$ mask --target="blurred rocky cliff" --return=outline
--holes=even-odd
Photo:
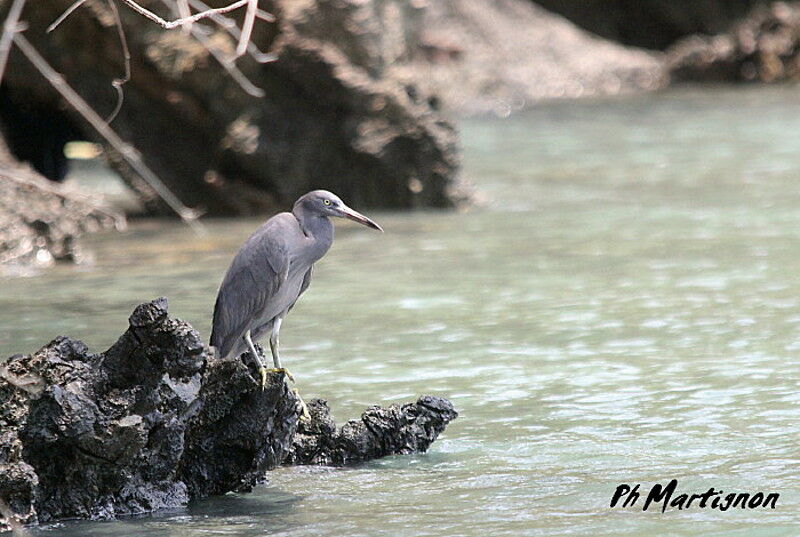
[[[258,63],[259,52],[230,63],[236,39],[218,24],[194,23],[191,32],[166,30],[120,4],[120,10],[132,61],[131,79],[124,87],[124,104],[111,126],[141,153],[146,163],[185,204],[211,215],[264,213],[292,203],[296,197],[313,188],[331,188],[354,206],[412,207],[419,206],[448,207],[459,197],[454,188],[459,162],[454,129],[426,99],[415,98],[414,92],[385,75],[386,67],[406,55],[416,9],[402,1],[360,2],[286,0],[264,6],[277,16],[275,22],[258,21],[253,31],[252,46],[274,51],[275,62]],[[66,1],[28,3],[21,17],[29,26],[24,35],[80,95],[105,117],[115,108],[117,94],[111,83],[124,73],[123,57],[111,10],[106,2],[89,0],[51,33],[44,31],[72,2]],[[89,139],[96,136],[17,52],[12,54],[5,82],[10,108],[35,105],[37,110],[50,109],[44,121],[74,123]],[[147,185],[125,165],[112,148],[107,148],[110,162],[154,213],[169,213]],[[143,5],[169,20],[179,16],[166,8],[176,2],[147,2]],[[3,118],[12,130],[15,125],[4,112]]]

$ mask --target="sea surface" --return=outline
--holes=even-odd
[[[796,536],[800,531],[800,91],[794,87],[683,90],[626,98],[545,104],[506,119],[486,118],[461,121],[465,173],[485,202],[465,212],[367,213],[385,227],[384,235],[343,222],[332,250],[318,265],[311,287],[283,324],[283,357],[304,397],[327,398],[339,422],[356,417],[368,405],[411,401],[423,393],[449,397],[461,414],[426,454],[393,457],[348,468],[293,467],[270,472],[269,483],[250,493],[211,498],[172,512],[113,522],[65,522],[32,530],[39,537],[138,536],[466,536],[613,535]],[[33,352],[60,333],[81,339],[97,352],[108,347],[126,328],[128,316],[136,304],[165,294],[172,315],[189,321],[207,338],[216,288],[235,250],[260,223],[256,220],[207,220],[207,235],[199,236],[175,221],[134,221],[126,233],[97,235],[86,241],[96,260],[85,266],[58,266],[34,277],[0,278],[0,356]],[[608,507],[617,485],[642,483],[641,491],[675,478],[681,492],[776,492],[781,494],[775,510],[652,509]]]

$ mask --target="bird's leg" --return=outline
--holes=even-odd
[[[289,371],[281,366],[279,351],[279,333],[282,321],[281,316],[273,320],[272,331],[270,337],[270,346],[275,367],[272,371],[283,372],[292,382],[296,382]],[[293,391],[300,403],[301,407],[301,412],[300,419],[307,421],[311,419],[311,416],[307,406],[303,399],[300,395],[299,391],[296,387]]]
[[[280,327],[282,323],[282,319],[278,317],[279,318],[274,319],[271,333],[270,338],[270,344],[274,365],[276,369],[281,369],[281,366],[279,354],[279,335]]]
[[[278,317],[273,322],[272,331],[270,337],[270,344],[274,365],[273,371],[284,373],[292,382],[294,382],[294,378],[289,371],[281,366],[279,351],[279,333],[282,321],[282,318]]]
[[[255,346],[252,341],[251,336],[250,330],[247,330],[244,336],[244,338],[251,352],[258,364],[258,368],[261,380],[262,391],[265,387],[267,382],[267,370],[259,354],[256,350]]]

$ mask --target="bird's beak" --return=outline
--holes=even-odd
[[[376,223],[372,220],[358,212],[345,206],[340,209],[342,216],[349,219],[376,230],[383,232],[383,229]]]

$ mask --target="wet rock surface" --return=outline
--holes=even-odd
[[[311,419],[301,421],[285,461],[286,464],[343,465],[391,455],[425,452],[447,425],[458,415],[450,401],[439,397],[423,396],[414,403],[394,404],[387,408],[375,406],[368,408],[358,420],[351,420],[338,429],[331,416],[331,412],[326,401],[318,398],[307,403]]]
[[[130,317],[128,329],[108,351],[94,355],[83,343],[61,336],[30,356],[14,355],[0,369],[0,514],[0,529],[7,529],[15,523],[30,524],[65,518],[103,519],[185,505],[189,500],[230,491],[247,491],[264,478],[266,471],[283,463],[336,464],[360,461],[395,453],[423,452],[456,414],[447,400],[424,396],[415,404],[368,409],[360,421],[352,421],[337,431],[323,402],[311,402],[313,421],[299,423],[300,401],[281,373],[272,373],[264,390],[252,365],[240,359],[218,359],[188,323],[168,317],[166,298],[139,305]]]

